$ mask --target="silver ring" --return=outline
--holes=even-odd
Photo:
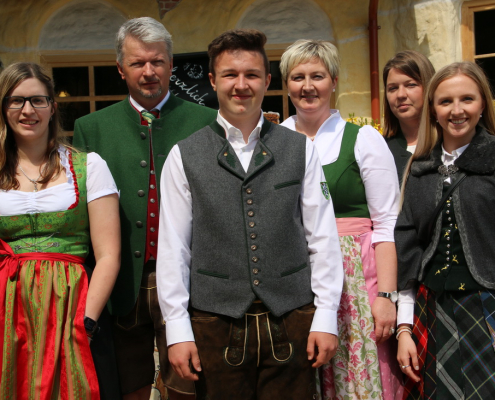
[[[394,328],[390,328],[390,333],[392,336],[395,332],[395,329]]]
[[[410,367],[410,365],[402,365],[401,368],[404,369]]]

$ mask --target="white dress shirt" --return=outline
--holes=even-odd
[[[380,242],[394,242],[394,229],[399,207],[399,186],[397,172],[393,157],[382,135],[368,124],[359,129],[354,149],[354,153],[365,189],[367,204],[373,225],[372,241],[373,245]],[[339,111],[331,109],[331,115],[321,126],[317,132],[313,142],[319,155],[321,165],[331,164],[337,160],[340,152],[344,130],[346,123],[341,117]],[[292,116],[280,124],[294,130],[297,116]]]
[[[188,309],[189,299],[192,226],[193,213],[190,187],[184,171],[179,147],[174,145],[165,163],[161,177],[161,199],[157,270],[157,280],[159,303],[166,322],[167,344],[171,345],[176,343],[194,340]],[[337,334],[337,314],[343,283],[343,267],[332,202],[324,198],[320,184],[325,181],[322,169],[312,142],[308,139],[306,145],[306,170],[301,192],[300,203],[311,266],[311,281],[316,309],[311,330]],[[217,121],[226,131],[226,137],[246,171],[260,135],[263,120],[262,113],[257,125],[245,143],[239,131],[218,114]]]
[[[58,148],[61,165],[64,169],[67,177],[67,182],[44,189],[37,192],[26,192],[15,190],[0,190],[0,215],[7,216],[49,212],[63,211],[68,209],[76,200],[75,188],[68,158],[68,151],[65,147],[61,146]],[[106,162],[97,153],[87,153],[87,177],[86,181],[87,195],[87,203],[88,203],[98,198],[118,192],[117,188]]]
[[[414,320],[414,307],[416,294],[414,288],[410,289],[399,291],[398,298],[398,304],[397,325],[402,324],[408,324],[412,325]],[[451,154],[446,151],[442,144],[442,160],[443,164],[447,166],[453,164],[458,157],[465,151],[469,144],[455,150]],[[447,177],[444,179],[450,183],[450,177]]]

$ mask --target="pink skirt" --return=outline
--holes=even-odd
[[[374,323],[371,311],[371,306],[377,296],[377,276],[373,245],[371,241],[372,235],[372,224],[369,218],[338,218],[337,223],[344,265],[344,288],[338,313],[339,333],[339,346],[336,356],[322,368],[322,394],[324,400],[337,399],[375,399],[396,400],[402,397],[402,378],[396,358],[396,341],[394,337],[377,347],[375,340]]]

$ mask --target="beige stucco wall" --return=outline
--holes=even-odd
[[[379,53],[380,71],[388,59],[398,51],[405,49],[413,49],[425,53],[437,68],[461,58],[460,23],[462,0],[380,0],[378,16],[379,29]],[[368,0],[306,0],[312,2],[324,12],[330,23],[334,40],[341,54],[342,62],[337,92],[337,106],[345,117],[352,112],[361,116],[370,116],[369,52],[368,43]],[[161,21],[174,36],[174,53],[205,51],[209,42],[224,30],[234,28],[256,0],[182,0],[176,8],[167,13]],[[18,60],[40,61],[39,38],[44,26],[57,11],[83,0],[34,0],[30,1],[2,0],[0,4],[0,59],[5,65]],[[149,16],[160,19],[156,0],[95,0],[115,8],[116,12],[125,17]],[[292,20],[286,18],[291,9],[285,11],[284,24],[297,25],[300,15],[294,13]],[[271,47],[285,48],[285,44],[279,43]],[[311,38],[312,31],[308,31],[306,37]]]

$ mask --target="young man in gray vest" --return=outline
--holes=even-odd
[[[165,319],[170,362],[179,376],[196,382],[197,400],[208,399],[314,399],[316,395],[315,368],[329,361],[337,347],[337,313],[343,281],[343,268],[333,209],[317,154],[310,140],[304,136],[269,122],[262,117],[261,103],[270,82],[269,65],[263,47],[267,39],[263,33],[253,30],[235,30],[223,33],[209,44],[210,81],[218,96],[220,108],[216,121],[180,142],[170,152],[161,177],[161,202],[157,278],[160,305]]]

